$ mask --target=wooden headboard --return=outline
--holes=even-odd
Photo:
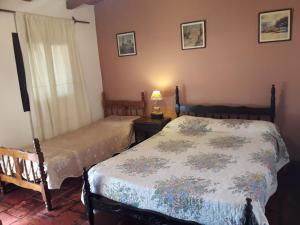
[[[195,116],[207,117],[216,118],[228,118],[245,119],[266,120],[274,122],[275,118],[275,85],[272,85],[271,92],[271,97],[270,106],[266,107],[253,107],[241,106],[233,107],[235,106],[216,105],[212,106],[202,105],[185,105],[180,103],[179,90],[178,86],[176,86],[176,113],[177,117],[183,114]]]
[[[144,92],[141,92],[141,99],[136,101],[128,100],[107,100],[104,92],[102,93],[103,101],[104,116],[106,117],[111,115],[130,116],[145,116],[146,112],[146,105],[145,96]]]

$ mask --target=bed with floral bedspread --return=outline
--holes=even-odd
[[[277,188],[277,172],[290,160],[285,145],[276,127],[273,123],[262,121],[230,119],[215,119],[186,116],[181,116],[168,124],[161,132],[131,149],[115,157],[100,163],[90,169],[88,174],[91,192],[128,205],[157,212],[182,220],[192,221],[205,225],[233,225],[242,224],[244,207],[246,198],[252,198],[253,212],[258,225],[268,225],[264,212],[267,201]]]

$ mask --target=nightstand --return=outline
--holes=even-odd
[[[143,117],[133,121],[133,126],[135,134],[135,140],[136,144],[141,142],[152,136],[162,130],[165,125],[171,121],[171,118],[156,119],[152,119],[147,117]]]

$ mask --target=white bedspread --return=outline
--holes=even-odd
[[[45,161],[45,167],[47,174],[48,189],[59,189],[64,180],[69,177],[77,177],[81,175],[84,167],[88,167],[105,160],[109,158],[114,154],[125,150],[134,140],[132,121],[140,117],[136,116],[112,116],[99,120],[89,125],[68,133],[50,139],[41,143],[41,149],[44,155]],[[34,172],[36,177],[40,177],[38,166],[34,164]],[[29,146],[23,151],[34,152],[33,146]],[[28,170],[30,179],[33,180],[32,170]],[[12,158],[9,159],[14,168],[14,162]],[[9,157],[4,157],[6,165]],[[26,180],[25,170],[22,175]],[[29,169],[30,162],[26,161]],[[1,160],[0,162],[0,166],[3,166]]]
[[[285,145],[274,124],[261,121],[233,120],[222,120],[182,116],[169,123],[161,132],[131,149],[115,157],[100,163],[89,170],[89,179],[92,192],[102,195],[113,200],[143,209],[153,210],[176,218],[200,223],[206,225],[240,225],[243,221],[243,212],[247,197],[252,199],[254,218],[260,225],[268,224],[264,211],[267,201],[277,188],[277,171],[289,161]]]

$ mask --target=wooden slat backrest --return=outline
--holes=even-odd
[[[128,100],[107,100],[104,92],[103,91],[102,98],[103,96],[103,100],[104,116],[106,117],[111,115],[130,116],[145,116],[146,112],[146,106],[145,95],[143,91],[141,94],[141,100],[136,101]]]

